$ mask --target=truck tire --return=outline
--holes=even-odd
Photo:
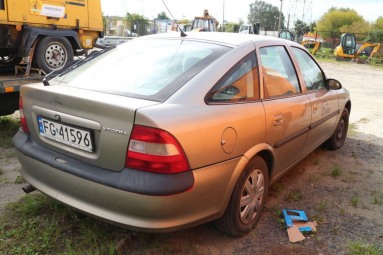
[[[34,54],[34,62],[38,68],[42,69],[46,74],[58,70],[63,70],[70,65],[73,61],[74,54],[73,49],[70,43],[67,38],[63,37],[50,36],[46,36],[39,41]]]

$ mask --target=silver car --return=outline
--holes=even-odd
[[[99,219],[135,230],[153,232],[174,231],[214,220],[219,229],[232,236],[243,236],[250,232],[258,220],[264,206],[269,185],[323,143],[330,149],[338,149],[345,143],[351,107],[350,96],[338,81],[326,77],[322,69],[305,48],[291,41],[269,37],[230,33],[189,33],[185,36],[173,33],[141,37],[90,56],[51,80],[47,77],[44,83],[22,86],[20,100],[21,128],[13,140],[22,169],[22,175],[29,184],[23,188],[27,193],[37,189],[61,202]]]

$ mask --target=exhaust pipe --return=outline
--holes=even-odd
[[[28,184],[27,184],[23,186],[22,189],[26,194],[28,194],[36,190],[32,185]]]

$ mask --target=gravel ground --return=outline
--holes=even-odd
[[[347,254],[347,245],[351,242],[359,241],[365,244],[371,244],[383,249],[383,167],[381,163],[383,155],[383,93],[381,89],[383,78],[383,69],[366,65],[350,63],[329,63],[325,62],[321,64],[329,77],[338,79],[351,93],[352,103],[350,122],[356,130],[350,133],[343,148],[334,152],[320,148],[308,156],[305,160],[270,187],[269,195],[265,210],[255,230],[247,236],[242,238],[230,238],[215,230],[212,224],[207,224],[191,229],[175,233],[151,236],[156,242],[197,247],[197,253],[204,254]],[[19,175],[20,166],[14,156],[13,148],[5,149],[0,149],[0,197],[0,215],[5,204],[19,199],[23,194],[20,184],[13,184]],[[300,209],[305,211],[310,220],[316,220],[318,224],[317,233],[307,235],[304,241],[293,244],[289,242],[284,225],[280,223],[278,213],[283,208]],[[338,168],[339,176],[334,176],[333,171]]]

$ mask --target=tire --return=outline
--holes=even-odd
[[[43,70],[46,74],[58,70],[63,70],[70,65],[73,61],[74,53],[71,45],[67,38],[64,37],[46,36],[39,41],[34,53],[34,57],[35,63],[37,67]]]
[[[328,149],[331,150],[336,150],[342,147],[344,144],[347,134],[349,122],[349,112],[347,108],[344,108],[342,114],[342,115],[332,136],[327,140],[326,144]]]
[[[215,221],[216,227],[223,232],[231,236],[240,237],[249,233],[255,226],[258,221],[264,206],[267,195],[267,192],[269,183],[268,170],[265,161],[259,156],[255,156],[246,167],[236,183],[227,208],[224,215],[219,219]]]

